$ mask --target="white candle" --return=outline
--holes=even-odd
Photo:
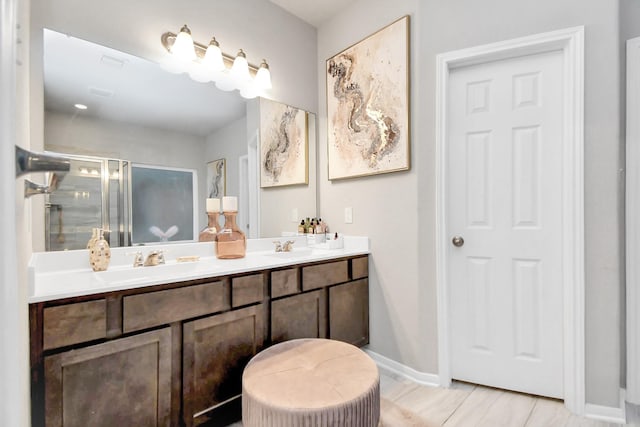
[[[223,206],[223,211],[228,212],[237,212],[238,210],[238,206],[237,197],[233,196],[225,196],[224,195],[222,204]]]
[[[218,198],[207,198],[206,201],[206,209],[207,213],[220,212],[220,199]]]

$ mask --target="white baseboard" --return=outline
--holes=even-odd
[[[620,389],[620,407],[614,407],[604,406],[588,403],[585,404],[585,415],[586,417],[612,423],[625,424],[626,420],[625,393],[625,389]]]
[[[437,387],[440,385],[439,376],[435,374],[421,372],[367,349],[363,349],[376,363],[380,368],[389,371],[394,374],[422,385]]]

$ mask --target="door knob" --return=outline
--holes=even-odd
[[[460,247],[464,245],[464,239],[460,236],[454,236],[452,240],[453,245],[457,247]]]

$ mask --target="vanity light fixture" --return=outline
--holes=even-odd
[[[258,68],[248,62],[244,51],[240,49],[235,58],[221,51],[218,41],[213,37],[207,46],[193,41],[189,27],[185,24],[177,35],[171,32],[164,33],[161,37],[162,44],[170,55],[162,66],[168,71],[175,73],[188,73],[193,80],[200,82],[214,82],[218,88],[224,91],[239,90],[241,95],[246,98],[254,98],[264,91],[272,88],[270,71],[267,63],[264,59]]]

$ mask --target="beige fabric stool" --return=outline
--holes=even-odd
[[[379,373],[374,361],[357,347],[343,342],[323,339],[299,339],[281,343],[264,350],[252,358],[244,370],[242,382],[242,417],[244,427],[323,427],[327,426],[378,427],[380,412]]]

